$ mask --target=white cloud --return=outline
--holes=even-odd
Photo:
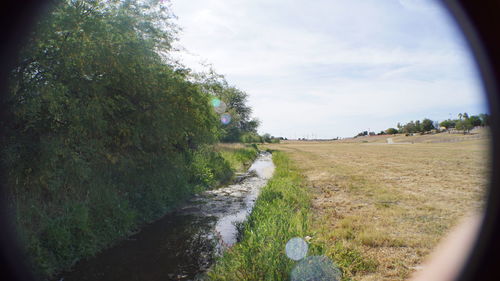
[[[473,111],[481,110],[484,103],[468,51],[459,35],[436,3],[429,0],[410,0],[388,1],[371,0],[359,1],[324,0],[314,1],[260,1],[174,0],[173,7],[183,29],[180,43],[187,51],[180,55],[187,65],[200,70],[199,62],[209,62],[232,83],[249,93],[249,100],[254,109],[254,115],[262,121],[261,131],[291,137],[296,133],[315,132],[320,137],[348,136],[360,130],[359,126],[366,126],[359,118],[369,119],[372,127],[385,126],[390,118],[394,124],[416,115],[435,111],[437,116],[444,111],[463,109]]]

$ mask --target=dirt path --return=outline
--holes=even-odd
[[[339,261],[348,263],[347,275],[356,280],[404,280],[414,271],[420,269],[419,265],[423,259],[452,226],[463,216],[469,212],[481,210],[487,179],[487,156],[488,148],[486,140],[475,140],[458,143],[423,143],[403,146],[395,145],[367,145],[362,143],[308,142],[290,142],[285,144],[269,145],[270,148],[285,151],[303,171],[309,182],[314,196],[313,207],[316,215],[313,220],[317,235],[313,238],[328,244],[328,254]],[[339,247],[360,254],[364,263],[349,260],[338,252]]]

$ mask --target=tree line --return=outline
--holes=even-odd
[[[411,121],[403,124],[398,122],[396,128],[392,127],[378,133],[366,131],[359,132],[356,136],[378,135],[393,134],[399,134],[428,133],[433,131],[437,132],[441,131],[454,129],[468,133],[475,127],[480,126],[482,127],[489,126],[490,122],[490,116],[487,114],[470,115],[466,112],[458,114],[456,119],[448,119],[440,122],[426,118],[422,120]]]
[[[95,253],[143,223],[159,217],[191,194],[230,179],[232,174],[229,164],[211,146],[219,141],[237,141],[255,132],[260,122],[250,118],[251,110],[247,103],[247,94],[233,86],[215,72],[195,73],[172,59],[173,44],[179,29],[172,21],[173,15],[167,3],[157,0],[56,0],[48,15],[40,20],[17,58],[17,63],[10,73],[9,90],[5,98],[6,118],[2,124],[6,131],[0,142],[2,168],[6,177],[1,179],[8,188],[10,207],[15,216],[16,228],[25,245],[34,270],[41,276],[50,276],[62,269],[70,267],[75,260]]]

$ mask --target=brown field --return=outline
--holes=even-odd
[[[484,137],[463,141],[463,135],[440,134],[413,137],[393,136],[395,142],[410,142],[410,144],[384,144],[386,137],[364,137],[350,140],[322,142],[290,141],[280,144],[265,145],[266,147],[286,152],[306,176],[313,196],[313,221],[314,239],[327,247],[327,255],[337,258],[336,262],[346,264],[345,276],[354,280],[404,280],[421,267],[422,261],[439,241],[464,215],[481,210],[488,181],[488,139]],[[339,245],[343,249],[348,249],[360,254],[365,262],[364,266],[357,265],[338,253]]]

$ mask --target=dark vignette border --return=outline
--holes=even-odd
[[[58,0],[0,0],[0,108],[0,137],[5,134],[4,128],[1,124],[9,122],[6,117],[5,112],[4,96],[7,90],[7,81],[9,71],[15,62],[15,59],[18,52],[38,17],[43,14],[45,10],[49,8],[50,3],[53,3]],[[0,186],[0,280],[35,280],[34,276],[25,263],[26,259],[20,244],[14,230],[13,223],[8,213],[4,188]],[[4,171],[0,171],[0,179],[5,178]]]
[[[492,0],[441,0],[455,18],[468,41],[479,69],[489,104],[489,110],[491,114],[492,144],[491,150],[492,166],[492,174],[487,202],[486,212],[483,224],[474,247],[458,279],[462,281],[469,280],[496,280],[500,273],[500,173],[495,172],[499,171],[500,151],[499,143],[500,137],[500,41],[500,1]],[[49,4],[57,0],[3,0],[0,7],[0,121],[7,122],[4,115],[3,95],[6,90],[6,82],[8,71],[14,62],[15,56],[38,16],[42,14]],[[12,224],[6,211],[5,205],[2,201],[5,197],[0,188],[0,280],[34,280],[33,275],[28,270],[24,263],[25,259],[13,230]],[[0,127],[0,134],[4,133]],[[4,174],[0,170],[0,177]]]
[[[458,278],[459,281],[472,280],[497,280],[500,275],[500,175],[499,171],[500,153],[499,141],[500,137],[500,91],[500,8],[500,1],[494,0],[485,1],[475,0],[442,0],[455,19],[467,39],[474,56],[482,78],[483,86],[487,96],[491,118],[492,143],[491,152],[492,163],[490,184],[483,223],[475,244]]]

